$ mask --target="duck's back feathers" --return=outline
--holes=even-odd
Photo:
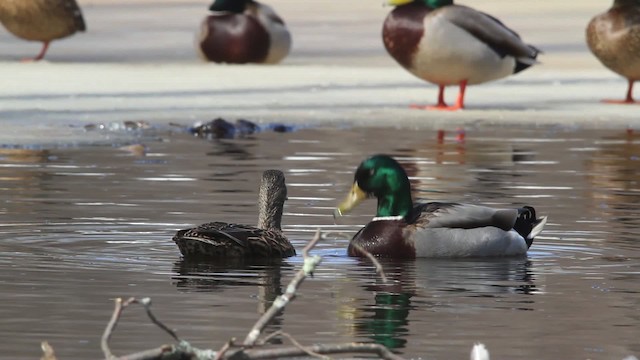
[[[518,209],[496,209],[488,207],[468,204],[437,202],[431,202],[417,205],[409,216],[403,219],[391,219],[377,218],[370,222],[354,236],[348,250],[349,256],[360,256],[359,246],[377,256],[396,258],[435,257],[476,257],[524,255],[531,245],[535,236],[541,231],[546,222],[546,217],[536,218],[535,210],[528,206]]]
[[[242,257],[249,258],[281,258],[295,255],[295,250],[280,230],[272,229],[266,230],[246,225],[232,224],[221,222],[211,222],[192,228],[178,231],[173,238],[184,257],[227,258]]]
[[[457,5],[446,8],[447,11],[443,12],[443,16],[456,25],[468,32],[476,38],[484,43],[501,57],[510,56],[530,64],[535,63],[535,59],[540,50],[523,42],[520,37],[516,32],[504,25],[501,21],[494,17],[485,13],[477,11],[465,6]]]
[[[455,228],[468,229],[481,227],[492,226],[507,231],[513,228],[518,214],[517,209],[494,209],[490,207],[456,203],[431,202],[415,206],[413,213],[416,219],[410,222],[415,224],[416,226],[432,228]]]

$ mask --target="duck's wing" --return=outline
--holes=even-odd
[[[211,222],[192,228],[178,231],[173,239],[178,245],[184,255],[224,256],[229,257],[241,256],[258,257],[287,257],[296,255],[295,249],[281,231],[275,230],[264,230],[253,226],[220,222]]]
[[[512,230],[518,217],[518,209],[495,209],[490,207],[467,204],[438,202],[431,202],[416,206],[413,211],[410,223],[419,228],[446,228],[471,229],[492,226],[507,231]]]
[[[178,231],[174,237],[174,241],[178,240],[189,241],[197,241],[206,242],[215,245],[222,243],[229,242],[233,246],[237,246],[245,249],[249,247],[250,238],[255,238],[261,235],[262,229],[247,225],[233,224],[222,222],[211,222],[192,228]]]
[[[468,32],[473,36],[484,43],[501,57],[511,56],[530,65],[534,64],[536,56],[540,51],[536,48],[523,42],[517,33],[507,27],[500,21],[494,17],[465,6],[459,5],[442,8],[442,14],[447,20]]]

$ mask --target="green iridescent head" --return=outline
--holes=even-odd
[[[357,169],[354,177],[354,181],[350,192],[344,201],[335,210],[334,215],[340,216],[350,211],[363,200],[370,197],[378,198],[377,217],[398,216],[406,217],[411,211],[413,206],[411,195],[411,188],[407,175],[405,171],[396,160],[386,155],[374,155],[361,163]]]

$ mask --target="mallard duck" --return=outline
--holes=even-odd
[[[387,155],[375,155],[362,162],[356,170],[355,177],[350,193],[334,212],[335,217],[342,216],[368,197],[376,197],[378,201],[376,216],[352,238],[347,252],[351,256],[362,256],[361,248],[376,256],[395,258],[438,257],[466,257],[509,256],[526,254],[536,235],[540,233],[546,222],[546,217],[537,218],[534,207],[526,206],[516,209],[494,209],[489,207],[458,203],[432,202],[414,205],[411,196],[411,188],[406,172],[397,161]]]
[[[187,258],[282,258],[296,255],[295,249],[281,231],[281,219],[283,211],[283,206],[287,196],[284,173],[277,170],[268,170],[263,173],[259,191],[258,201],[259,217],[257,227],[246,225],[218,222],[210,222],[196,227],[178,231],[173,238],[183,256]]]
[[[382,34],[384,44],[388,52],[398,63],[415,76],[439,86],[438,104],[434,106],[411,106],[416,108],[448,110],[464,109],[464,98],[466,86],[496,80],[524,70],[535,63],[539,50],[533,46],[524,43],[517,34],[493,17],[465,6],[454,5],[452,0],[387,0],[388,4],[397,6],[384,21]],[[444,88],[449,85],[459,85],[460,90],[456,104],[448,107],[444,100]]]
[[[613,5],[609,10],[594,17],[589,23],[586,29],[587,44],[594,55],[609,69],[628,79],[628,89],[625,100],[604,100],[604,102],[630,104],[635,103],[632,93],[634,82],[640,79],[640,0],[614,0]]]
[[[202,58],[216,63],[262,63],[269,64],[278,63],[288,55],[291,45],[291,36],[284,22],[271,7],[252,0],[216,0],[209,9],[215,13],[208,16],[202,21],[197,47]]]
[[[86,26],[80,8],[75,0],[1,0],[0,5],[0,22],[14,35],[26,40],[43,42],[43,46],[39,54],[35,58],[25,60],[37,61],[43,59],[51,41],[69,36],[78,31],[86,31]]]

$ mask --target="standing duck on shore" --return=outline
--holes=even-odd
[[[253,63],[275,64],[281,61],[288,55],[291,45],[291,36],[284,22],[271,7],[252,0],[215,0],[209,9],[214,12],[202,21],[199,37],[197,41],[197,50],[203,59],[218,63],[234,63],[238,64]]]
[[[390,55],[403,67],[417,77],[439,86],[438,103],[434,106],[411,106],[422,109],[455,110],[464,108],[464,98],[466,86],[496,80],[519,72],[536,63],[536,58],[540,50],[523,42],[519,36],[496,18],[468,7],[454,4],[452,0],[387,0],[388,4],[396,6],[384,22],[382,34],[385,47]],[[455,105],[449,107],[444,100],[444,88],[449,85],[459,85],[460,91]]]
[[[40,53],[33,58],[23,59],[27,61],[38,61],[44,58],[51,41],[72,35],[76,32],[87,30],[80,8],[75,0],[0,0],[0,21],[6,28],[10,32],[16,36],[29,41],[38,41],[43,43]]]
[[[627,96],[622,100],[602,100],[607,103],[628,104],[639,103],[633,99],[633,86],[635,81],[640,80],[640,0],[614,0],[612,7],[607,11],[594,17],[589,23],[586,30],[586,37],[589,48],[604,66],[624,77],[628,80]]]

